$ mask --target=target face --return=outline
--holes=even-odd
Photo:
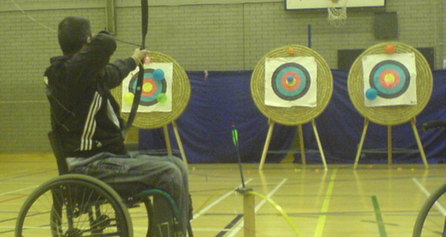
[[[292,57],[288,58],[267,58],[265,64],[265,104],[270,106],[283,107],[301,106],[310,107],[315,107],[317,94],[315,81],[317,76],[317,66],[314,57]]]
[[[145,106],[150,106],[158,103],[159,96],[166,93],[167,87],[166,79],[164,77],[160,78],[156,78],[154,75],[154,69],[144,69],[144,77],[141,94],[140,105]],[[128,88],[128,92],[135,94],[137,86],[138,77],[139,73],[134,74],[129,83]],[[161,69],[156,69],[159,70]]]
[[[140,102],[138,108],[138,112],[170,112],[172,109],[172,87],[173,63],[151,63],[144,65],[144,77],[141,89],[141,93]],[[139,68],[137,68],[129,74],[124,80],[122,86],[122,95],[121,112],[130,112],[134,97],[136,93],[139,72]]]
[[[376,90],[378,95],[383,98],[395,98],[400,96],[406,92],[409,87],[411,81],[409,70],[403,64],[393,60],[386,60],[377,64],[371,71],[369,79],[370,86]]]
[[[383,54],[367,56],[363,58],[364,82],[364,96],[366,106],[384,106],[407,105],[416,105],[416,78],[415,55],[412,53],[405,53],[403,54]]]
[[[309,73],[306,68],[301,65],[297,63],[287,63],[280,66],[275,70],[271,79],[272,87],[277,96],[285,100],[292,101],[300,98],[305,95],[308,91],[310,87],[311,83],[311,78]]]

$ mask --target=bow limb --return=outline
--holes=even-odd
[[[130,128],[131,127],[136,116],[137,110],[140,102],[141,96],[142,87],[144,78],[144,68],[143,63],[141,63],[137,66],[139,67],[138,78],[136,85],[134,97],[130,113],[123,133],[125,138],[126,137]],[[142,38],[141,49],[144,49],[145,47],[146,36],[148,31],[148,0],[141,0],[141,28]]]

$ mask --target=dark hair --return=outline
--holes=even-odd
[[[58,39],[60,47],[64,54],[65,55],[71,55],[75,53],[80,50],[87,41],[87,39],[91,34],[90,24],[89,20],[84,18],[78,17],[69,16],[64,19],[59,23],[58,30]]]

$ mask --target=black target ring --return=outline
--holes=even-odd
[[[306,95],[311,85],[311,79],[310,74],[306,68],[300,64],[292,62],[280,65],[273,73],[271,80],[272,89],[277,96],[284,100],[291,101],[298,99]],[[290,76],[298,83],[298,86],[287,86],[286,83]]]
[[[391,99],[400,96],[406,92],[409,87],[411,79],[410,74],[406,66],[399,62],[394,60],[384,60],[374,66],[370,73],[369,78],[370,87],[376,90],[378,95],[383,98]],[[383,77],[389,74],[393,74],[390,76],[395,77],[398,83],[390,88],[383,85]]]

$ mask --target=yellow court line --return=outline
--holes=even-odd
[[[333,194],[335,180],[338,169],[334,169],[329,181],[328,187],[326,193],[320,212],[321,213],[318,219],[318,221],[315,232],[314,237],[322,237],[323,232],[325,225],[327,216],[327,212],[330,204],[332,194]]]
[[[295,233],[296,237],[300,237],[299,231],[297,227],[280,205],[279,205],[272,199],[262,194],[252,191],[251,191],[247,194],[249,195],[253,195],[257,196],[270,203],[283,217]]]

